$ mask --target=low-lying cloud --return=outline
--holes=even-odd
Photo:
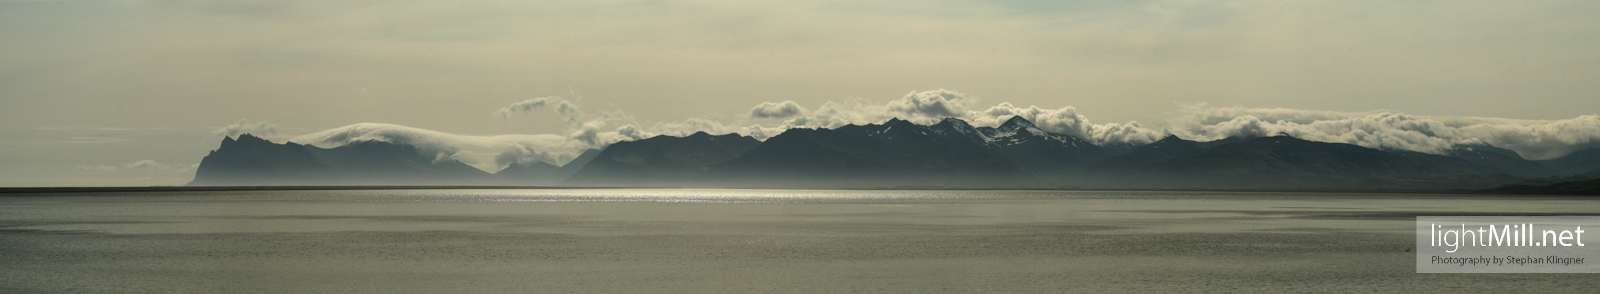
[[[514,113],[530,113],[546,108],[551,108],[563,119],[566,129],[565,137],[568,142],[564,145],[576,147],[580,150],[598,148],[623,140],[629,140],[644,133],[631,123],[634,118],[619,110],[608,111],[591,114],[585,112],[575,103],[558,96],[550,96],[530,99],[517,102],[493,112],[494,117],[504,120],[511,118]],[[622,125],[614,130],[605,130],[608,125]],[[622,130],[628,130],[629,135],[621,135]]]
[[[792,128],[836,128],[852,124],[876,124],[895,117],[930,125],[944,118],[964,119],[974,126],[997,126],[1014,116],[1028,119],[1046,131],[1076,136],[1099,145],[1142,145],[1172,134],[1188,140],[1209,141],[1232,137],[1250,138],[1283,135],[1316,141],[1352,144],[1372,148],[1444,154],[1461,145],[1487,144],[1513,150],[1529,159],[1551,159],[1585,148],[1600,148],[1600,114],[1561,120],[1525,120],[1473,117],[1421,116],[1389,111],[1347,112],[1273,108],[1215,107],[1203,104],[1185,106],[1153,128],[1137,122],[1096,122],[1073,107],[1018,106],[1006,101],[984,106],[980,99],[952,90],[915,91],[883,103],[860,98],[826,102],[809,109],[793,101],[758,103],[737,121],[727,122],[697,117],[665,122],[641,122],[620,110],[586,114],[577,104],[555,96],[523,100],[494,112],[495,117],[504,119],[550,107],[567,121],[565,134],[478,136],[465,136],[387,124],[358,124],[297,137],[291,141],[328,147],[366,140],[376,140],[417,146],[436,158],[457,160],[493,172],[512,163],[537,161],[561,166],[584,150],[661,135],[685,136],[698,132],[721,134],[736,133],[764,140]],[[239,126],[252,125],[242,120]]]
[[[1047,109],[1031,106],[1024,108],[1016,107],[1009,103],[1001,103],[983,110],[970,113],[965,118],[974,125],[985,126],[996,126],[1013,117],[1019,116],[1032,122],[1042,130],[1075,136],[1100,145],[1145,144],[1161,139],[1164,133],[1147,129],[1137,122],[1096,124],[1090,122],[1086,116],[1080,115],[1074,107],[1069,106],[1056,109]]]
[[[503,151],[493,158],[497,168],[504,168],[514,163],[525,164],[540,162],[558,166],[562,165],[574,159],[575,155],[568,153],[561,153],[551,150],[546,146],[541,146],[524,142],[510,142]]]
[[[860,99],[854,99],[843,102],[828,101],[809,114],[795,117],[781,123],[777,129],[800,128],[835,128],[851,124],[865,124],[880,123],[891,118],[901,118],[921,124],[931,124],[945,118],[956,118],[965,120],[975,126],[997,126],[1014,116],[1020,116],[1033,122],[1044,131],[1073,135],[1098,144],[1143,144],[1159,140],[1164,133],[1144,128],[1137,122],[1096,124],[1070,106],[1052,109],[1035,106],[1021,107],[1005,102],[981,109],[974,106],[981,100],[953,90],[937,89],[927,91],[911,92],[898,99],[880,104]]]
[[[376,141],[416,146],[424,156],[432,157],[439,161],[454,160],[491,172],[500,170],[506,163],[523,159],[504,160],[496,158],[509,150],[527,150],[542,151],[549,154],[542,157],[535,156],[530,159],[558,165],[565,163],[554,159],[574,157],[588,146],[574,145],[564,136],[551,134],[482,136],[460,135],[390,124],[360,123],[295,137],[288,141],[326,148],[332,148],[355,142]]]
[[[966,107],[977,100],[958,92],[941,89],[936,90],[908,93],[900,99],[892,101],[885,106],[891,112],[905,114],[906,116],[939,118],[948,117],[959,117],[966,114]]]
[[[1208,141],[1232,137],[1250,138],[1283,135],[1316,141],[1352,144],[1371,148],[1444,154],[1461,145],[1487,144],[1516,151],[1527,159],[1550,159],[1588,148],[1600,148],[1600,115],[1588,115],[1562,120],[1525,120],[1473,117],[1421,116],[1383,110],[1364,112],[1346,112],[1277,108],[1216,107],[1203,104],[1186,106],[1165,122],[1159,130],[1134,121],[1123,123],[1095,123],[1072,107],[1046,108],[1037,106],[1019,107],[1005,101],[982,109],[976,106],[978,100],[959,92],[939,89],[906,94],[899,99],[880,104],[858,99],[841,102],[829,101],[807,114],[790,118],[775,128],[777,132],[790,128],[836,128],[844,125],[879,123],[893,117],[929,124],[943,118],[960,118],[976,126],[997,126],[1013,116],[1020,116],[1033,122],[1043,130],[1076,136],[1100,145],[1138,145],[1152,142],[1170,134],[1189,140]],[[748,133],[774,133],[769,128]]]
[[[511,146],[495,157],[495,163],[501,167],[510,162],[525,162],[534,160],[555,164],[571,158],[562,156],[574,155],[588,149],[598,149],[617,142],[639,140],[661,135],[685,136],[698,132],[721,134],[741,132],[749,129],[729,126],[717,121],[694,117],[680,121],[670,122],[640,123],[632,116],[620,110],[615,110],[591,113],[583,111],[577,104],[557,96],[551,96],[520,101],[495,111],[494,116],[501,119],[508,119],[517,113],[530,113],[550,107],[565,120],[565,134],[556,136],[562,139],[560,143],[530,144]],[[751,111],[751,117],[789,117],[806,112],[797,103],[787,101],[760,105]]]
[[[85,170],[115,171],[120,170],[150,170],[173,171],[193,171],[199,164],[163,164],[150,159],[146,159],[119,165],[79,165],[73,167],[76,169]]]
[[[1600,115],[1588,115],[1562,120],[1525,120],[1473,117],[1427,116],[1409,115],[1391,111],[1357,112],[1341,112],[1272,108],[1216,107],[1196,105],[1187,107],[1167,123],[1168,131],[1183,138],[1197,140],[1212,140],[1230,137],[1250,137],[1288,135],[1315,141],[1345,143],[1372,148],[1443,154],[1459,145],[1487,144],[1513,150],[1528,159],[1552,159],[1579,150],[1600,147]]]
[[[236,123],[212,130],[213,136],[222,137],[236,137],[243,134],[252,134],[258,136],[271,136],[277,133],[278,126],[272,123],[265,121],[258,121],[252,122],[246,119],[242,119]]]

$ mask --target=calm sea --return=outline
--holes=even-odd
[[[974,191],[606,189],[516,189],[512,190],[398,190],[0,194],[0,293],[335,293],[630,292],[634,293],[907,292],[1489,292],[1594,293],[1600,280],[1586,275],[1534,274],[1415,274],[1412,227],[1416,215],[1591,215],[1600,211],[1600,198],[1393,194],[1077,191]]]

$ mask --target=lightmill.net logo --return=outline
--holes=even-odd
[[[1480,216],[1476,217],[1417,217],[1417,273],[1589,273],[1600,272],[1600,268],[1593,264],[1593,257],[1598,252],[1589,245],[1592,234],[1586,235],[1585,227],[1600,225],[1600,217],[1523,217]]]

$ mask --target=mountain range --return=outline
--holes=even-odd
[[[563,168],[540,162],[528,163],[514,163],[494,175],[455,160],[425,155],[420,149],[413,146],[380,141],[360,141],[332,148],[324,148],[287,142],[280,145],[249,134],[242,134],[237,139],[224,138],[220,147],[204,157],[190,186],[336,185],[556,185],[597,154],[599,150],[590,150]]]
[[[833,129],[791,129],[769,139],[742,155],[714,168],[707,179],[708,183],[720,186],[755,187],[859,188],[866,187],[1026,187],[1042,184],[1038,179],[1024,172],[1018,164],[979,142],[988,138],[963,122],[954,130],[917,125],[905,120],[892,119],[884,123],[859,126],[851,125]]]
[[[1530,161],[1509,150],[1487,145],[1462,145],[1441,154],[1375,149],[1348,144],[1309,141],[1287,136],[1228,138],[1203,143],[1172,136],[1141,146],[1101,146],[1075,136],[1044,131],[1026,119],[1017,116],[995,127],[975,127],[960,119],[946,119],[926,126],[895,118],[881,124],[849,125],[832,129],[791,129],[763,141],[737,134],[713,135],[702,132],[683,137],[663,136],[612,144],[602,149],[587,151],[562,167],[542,162],[517,162],[492,174],[448,158],[429,157],[413,146],[368,140],[327,149],[293,143],[274,143],[249,135],[224,139],[220,147],[204,158],[191,185],[489,185],[642,187],[845,188],[1089,188],[1096,189],[1163,188],[1288,189],[1353,188],[1476,189],[1530,181],[1562,182],[1600,177],[1600,149],[1583,150],[1559,159]]]
[[[565,184],[579,186],[679,186],[700,181],[710,169],[747,153],[763,143],[751,137],[734,134],[714,136],[701,131],[686,137],[658,136],[636,141],[616,143],[599,152],[595,159],[582,166],[579,171],[564,180]]]

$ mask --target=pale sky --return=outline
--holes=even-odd
[[[1245,113],[1264,118],[1272,111],[1383,119],[1378,113],[1401,113],[1456,127],[1462,120],[1524,126],[1565,125],[1547,130],[1545,137],[1592,132],[1600,97],[1600,1],[592,1],[370,1],[286,0],[0,1],[0,186],[180,185],[192,179],[193,166],[223,138],[214,131],[244,119],[274,127],[266,137],[277,142],[355,123],[383,123],[464,135],[570,135],[576,128],[554,111],[532,111],[502,118],[495,111],[529,99],[556,96],[582,109],[589,120],[610,113],[602,132],[633,124],[651,133],[665,133],[692,118],[738,127],[779,128],[786,118],[750,118],[751,108],[765,102],[793,101],[812,118],[829,102],[891,109],[909,94],[944,89],[960,94],[974,113],[1001,103],[1052,110],[1067,108],[1097,124],[1139,122],[1145,129],[1206,137],[1204,128],[1170,125],[1173,119],[1197,113]],[[1600,138],[1577,136],[1564,145],[1512,148],[1531,158],[1555,156],[1575,148],[1600,146]],[[1457,143],[1482,132],[1463,132]],[[1510,139],[1482,139],[1515,146]]]

